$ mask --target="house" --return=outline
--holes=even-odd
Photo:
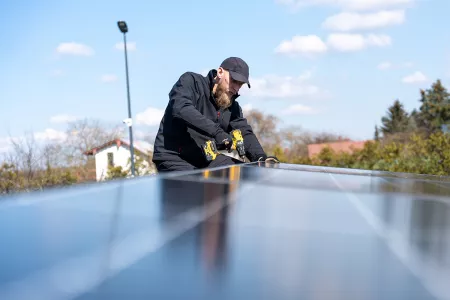
[[[323,148],[327,147],[327,146],[335,152],[337,153],[342,152],[352,153],[354,148],[354,150],[365,148],[364,147],[364,145],[369,141],[354,141],[346,140],[344,141],[334,142],[315,144],[309,144],[308,147],[308,154],[309,158],[311,158],[317,155],[321,152]]]
[[[115,167],[120,166],[124,169],[128,169],[129,167],[128,163],[131,155],[130,152],[130,144],[120,139],[115,139],[98,146],[85,152],[85,155],[94,156],[95,160],[96,180],[98,181],[105,180],[109,167]],[[136,141],[133,143],[134,147],[135,162],[140,157],[144,158],[143,169],[144,170],[152,171],[151,160],[153,149],[152,145],[143,141]]]

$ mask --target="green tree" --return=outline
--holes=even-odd
[[[441,126],[450,124],[450,95],[447,90],[442,84],[440,80],[438,80],[432,84],[431,88],[426,90],[420,90],[421,100],[420,110],[417,115],[418,126],[429,134],[439,131],[441,131]]]
[[[378,127],[379,126],[375,126],[374,139],[374,140],[378,141],[380,137],[380,135],[379,137],[380,133]]]
[[[419,121],[420,123],[419,116],[419,111],[415,108],[411,111],[409,121],[409,126],[411,131],[417,131],[419,128]]]
[[[408,114],[404,108],[402,103],[397,99],[394,104],[389,107],[386,116],[381,118],[382,123],[381,130],[384,136],[392,134],[400,133],[409,131],[410,125],[410,118]]]

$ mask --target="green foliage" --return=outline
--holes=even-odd
[[[49,166],[44,174],[43,172],[39,178],[41,188],[42,187],[56,186],[60,186],[71,185],[77,182],[77,178],[76,177],[72,172],[72,171],[68,169],[62,170],[54,170]]]
[[[318,154],[317,159],[319,164],[322,165],[327,165],[334,164],[334,152],[330,147],[326,147]]]
[[[277,145],[274,149],[272,154],[278,158],[280,162],[287,162],[288,160],[282,148],[280,148],[282,147]]]
[[[71,185],[77,182],[77,178],[70,169],[54,169],[48,166],[46,170],[34,171],[32,176],[27,172],[22,171],[13,164],[7,163],[3,163],[0,167],[0,194],[5,194],[22,191],[40,190],[47,187],[56,186],[62,186]]]
[[[312,165],[350,168],[359,169],[399,172],[441,175],[450,175],[450,135],[441,132],[437,132],[432,134],[427,138],[420,135],[412,135],[408,141],[404,143],[400,143],[393,141],[385,144],[378,141],[370,141],[365,144],[364,148],[357,150],[353,150],[352,153],[340,152],[336,153],[331,149],[327,147],[322,149],[320,153],[310,161]]]
[[[421,98],[420,99],[420,109],[416,116],[417,122],[420,128],[424,129],[428,133],[432,133],[441,130],[442,125],[450,123],[450,95],[447,90],[442,84],[440,80],[438,80],[434,83],[433,83],[430,89],[420,91]]]
[[[375,126],[374,136],[374,140],[378,141],[380,138],[380,132],[378,128],[378,126]]]
[[[19,175],[16,168],[13,164],[3,163],[0,167],[0,193],[9,193],[17,189],[21,184]]]
[[[107,173],[106,178],[104,179],[109,180],[120,178],[124,178],[128,176],[129,175],[129,171],[127,170],[123,170],[122,166],[116,166],[112,167],[109,167]]]
[[[381,126],[381,130],[384,136],[401,132],[404,132],[408,130],[410,124],[409,115],[405,110],[402,103],[398,100],[396,100],[393,105],[388,108],[387,116],[382,117],[381,121],[383,125]]]

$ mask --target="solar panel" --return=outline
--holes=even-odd
[[[0,209],[0,299],[80,299],[347,299],[450,299],[450,183],[442,177],[292,165],[245,164],[245,165],[122,180],[2,198]]]

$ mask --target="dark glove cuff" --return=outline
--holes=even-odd
[[[215,137],[216,143],[218,144],[222,144],[224,140],[229,140],[229,142],[231,142],[230,137],[228,134],[222,131],[223,132],[219,132]]]
[[[215,140],[216,144],[218,150],[230,150],[230,149],[232,146],[232,140],[230,136],[230,135],[225,132],[221,132],[215,136]]]

